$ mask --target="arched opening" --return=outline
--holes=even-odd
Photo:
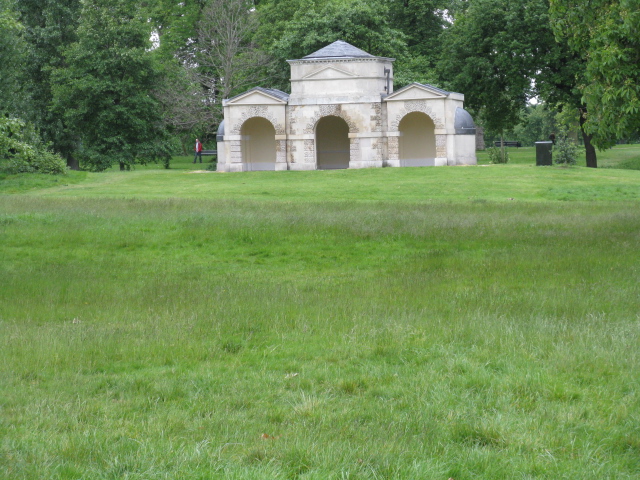
[[[427,115],[421,112],[412,112],[403,117],[399,125],[399,158],[401,166],[434,166],[436,154],[435,126],[432,119]]]
[[[316,127],[316,138],[317,168],[322,170],[329,169],[345,169],[349,168],[350,153],[349,128],[347,123],[342,118],[334,116],[328,116],[319,120]]]
[[[241,145],[242,153],[242,160],[247,171],[271,170],[275,170],[276,156],[276,150],[275,129],[269,120],[259,117],[249,118],[243,125],[241,129],[242,141]]]

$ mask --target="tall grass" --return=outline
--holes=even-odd
[[[0,204],[0,478],[164,478],[310,479],[449,478],[637,478],[640,473],[638,370],[640,345],[639,280],[640,218],[637,201],[587,202],[480,200],[434,201],[419,197],[388,202],[384,187],[381,200],[334,199],[329,193],[315,200],[242,198],[235,181],[254,193],[272,181],[268,176],[223,176],[232,198],[119,198],[98,196],[98,188],[110,189],[112,174],[95,185],[94,196],[3,196]],[[365,191],[370,172],[347,172],[357,184],[350,192]],[[602,187],[589,173],[571,180],[591,190]],[[321,191],[328,178],[310,174],[301,180]],[[150,190],[168,186],[160,175],[157,183],[141,175]],[[173,183],[189,182],[189,176],[173,176]]]

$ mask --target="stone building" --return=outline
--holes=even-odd
[[[373,56],[343,41],[337,41],[301,59],[287,61],[291,67],[291,94],[273,89],[258,87],[223,101],[224,119],[218,132],[218,170],[228,172],[263,170],[303,170],[381,167],[462,165],[476,165],[475,144],[475,126],[471,117],[463,108],[464,95],[443,90],[430,85],[415,83],[393,91],[393,59]]]

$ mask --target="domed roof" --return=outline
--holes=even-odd
[[[457,107],[455,112],[454,123],[455,134],[461,134],[476,135],[476,127],[471,116],[467,111],[460,107]]]

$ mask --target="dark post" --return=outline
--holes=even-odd
[[[535,142],[536,148],[536,166],[548,166],[552,165],[552,153],[553,141],[542,141],[540,142]]]

